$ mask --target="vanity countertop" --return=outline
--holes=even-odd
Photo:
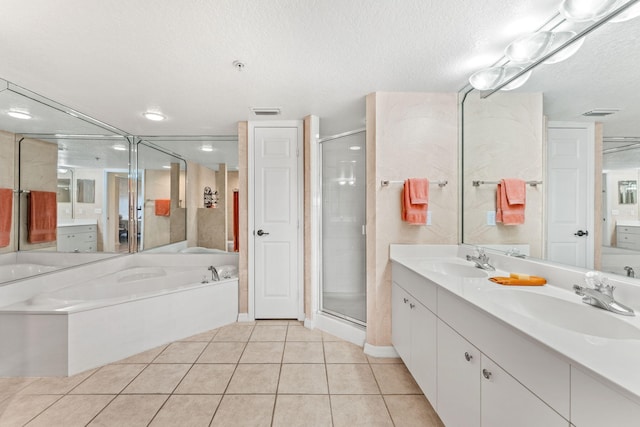
[[[618,220],[620,221],[616,221],[616,226],[629,227],[640,227],[640,221],[638,220]]]
[[[410,269],[487,313],[554,351],[572,365],[586,369],[612,387],[640,404],[640,324],[640,307],[632,306],[636,313],[635,317],[618,315],[584,304],[579,296],[564,287],[554,285],[552,279],[544,286],[502,286],[483,278],[464,277],[436,272],[430,265],[444,262],[462,265],[466,267],[475,265],[461,256],[458,246],[404,245],[391,245],[390,259]],[[589,323],[599,330],[594,336],[556,325],[543,315],[536,317],[525,314],[516,301],[509,300],[515,293],[520,297],[542,300],[543,313],[570,308],[569,317],[576,311],[590,317],[592,308],[595,321]],[[489,277],[510,275],[504,269],[495,271],[487,271]],[[526,266],[526,260],[517,260],[519,272],[528,274],[522,266]],[[620,338],[604,338],[610,333],[608,329],[610,321],[614,326],[613,334]],[[545,305],[547,296],[553,298],[550,305]],[[559,278],[563,275],[561,267],[553,267],[559,269]],[[590,330],[588,325],[577,327]]]

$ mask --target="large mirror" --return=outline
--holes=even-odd
[[[463,104],[463,222],[462,243],[510,250],[514,248],[521,253],[555,262],[599,269],[610,273],[631,275],[640,270],[640,238],[640,215],[635,186],[639,178],[640,161],[640,103],[637,98],[640,82],[634,75],[640,64],[640,51],[636,46],[640,31],[640,19],[617,23],[606,23],[587,36],[582,46],[574,56],[562,62],[537,65],[528,81],[520,88],[510,91],[499,91],[487,97],[475,90],[465,94]],[[495,222],[497,180],[514,178],[527,181],[524,224],[508,225]]]

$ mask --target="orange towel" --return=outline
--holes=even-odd
[[[170,200],[168,199],[156,199],[155,202],[155,215],[158,216],[170,216]]]
[[[413,204],[411,201],[411,190],[412,180],[410,179],[405,181],[403,191],[401,194],[402,220],[414,225],[422,225],[426,224],[428,205],[427,203]],[[426,193],[428,196],[428,189]],[[428,187],[428,180],[427,185]]]
[[[57,196],[55,192],[39,191],[30,191],[28,198],[28,243],[37,243],[52,242],[56,240],[57,220]]]
[[[10,238],[12,221],[13,207],[13,190],[2,188],[0,191],[0,247],[7,247],[10,243]]]
[[[412,205],[428,205],[429,187],[429,183],[428,179],[424,178],[411,178],[408,180],[409,184],[409,193],[410,201]]]
[[[501,222],[505,225],[515,225],[524,224],[525,216],[526,186],[525,181],[518,179],[503,179],[497,184],[496,201],[496,221]]]
[[[547,283],[545,278],[540,277],[531,275],[529,279],[520,279],[512,277],[492,277],[488,279],[491,281],[497,283],[501,285],[510,286],[541,286]]]

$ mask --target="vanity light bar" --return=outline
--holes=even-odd
[[[492,185],[496,185],[500,183],[499,181],[489,181],[474,180],[472,183],[474,187],[478,187],[481,185],[487,184]],[[530,185],[531,187],[535,187],[542,184],[542,181],[526,181],[526,184]]]

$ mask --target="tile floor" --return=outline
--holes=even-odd
[[[379,426],[443,426],[400,359],[378,359],[367,357],[359,347],[317,330],[306,329],[299,322],[283,320],[233,324],[151,350],[103,367],[66,378],[0,378],[0,426],[150,426]]]

